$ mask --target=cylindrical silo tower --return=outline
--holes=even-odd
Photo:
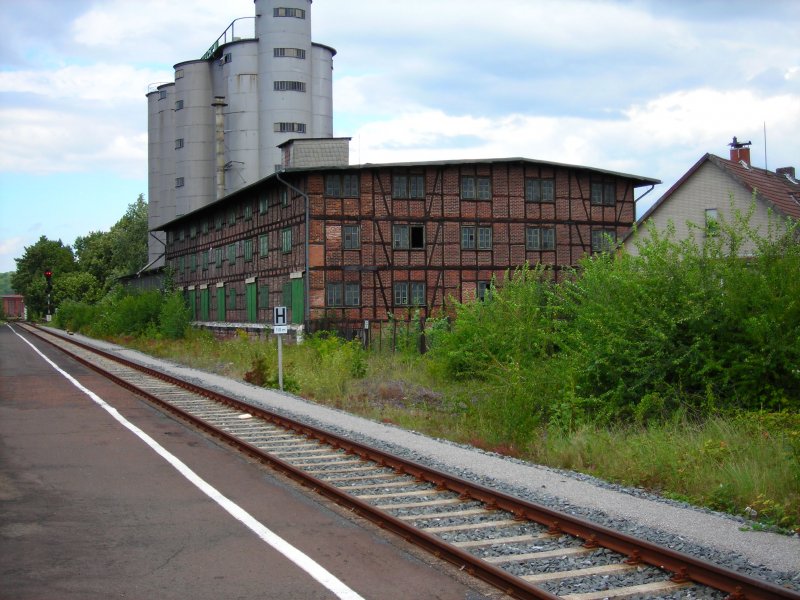
[[[223,109],[224,119],[224,195],[229,194],[257,181],[259,177],[258,79],[258,42],[254,39],[238,40],[220,47],[221,56],[212,67],[212,77],[215,97],[222,97],[226,105]]]
[[[215,200],[214,125],[214,112],[211,106],[213,95],[209,62],[204,59],[180,63],[175,66],[175,137],[172,141],[176,167],[175,195],[176,199],[175,216],[186,214]]]
[[[269,176],[280,163],[280,152],[277,145],[291,138],[309,136],[313,119],[311,82],[313,62],[310,15],[311,0],[255,0],[256,10],[256,32],[259,42],[259,132],[260,162],[259,177]]]
[[[313,61],[312,66],[312,126],[311,137],[318,138],[324,138],[333,137],[333,99],[332,95],[333,73],[333,58],[336,53],[335,49],[321,44],[313,43],[312,48]]]

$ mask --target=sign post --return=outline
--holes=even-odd
[[[288,332],[287,319],[287,310],[285,306],[276,306],[273,310],[273,333],[277,335],[278,361],[278,371],[279,387],[280,391],[283,391],[283,371],[282,348],[282,336]]]

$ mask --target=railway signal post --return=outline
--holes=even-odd
[[[51,281],[52,273],[51,269],[46,269],[44,272],[44,276],[46,280],[47,306],[46,322],[50,322],[52,318],[51,313],[51,299],[52,285]]]

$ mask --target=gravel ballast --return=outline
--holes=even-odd
[[[379,423],[306,401],[301,398],[175,364],[111,344],[76,335],[77,339],[141,364],[157,368],[200,385],[309,424],[323,428],[488,487],[580,517],[669,548],[705,559],[743,574],[764,579],[800,592],[800,536],[750,530],[746,520],[660,498],[643,490],[611,484],[593,477],[532,464]]]

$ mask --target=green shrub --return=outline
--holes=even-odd
[[[159,316],[159,325],[158,332],[168,339],[179,339],[184,337],[191,320],[191,312],[184,298],[180,292],[172,292],[163,298]]]
[[[54,317],[54,324],[63,329],[74,331],[86,331],[92,323],[96,320],[98,311],[94,305],[89,304],[72,300],[66,300],[61,303]]]
[[[515,413],[525,423],[531,414],[560,429],[589,421],[649,423],[734,410],[800,410],[800,298],[800,244],[795,243],[796,229],[773,228],[761,235],[749,225],[750,214],[735,213],[730,222],[721,222],[714,236],[676,241],[673,228],[661,234],[651,229],[649,239],[639,245],[639,255],[601,254],[585,258],[574,272],[562,274],[561,281],[555,284],[545,268],[521,269],[508,275],[487,301],[457,304],[454,323],[434,322],[429,359],[437,370],[453,380],[480,382],[481,391],[470,405],[475,412],[516,436],[515,429],[505,416]],[[745,247],[754,251],[746,260],[736,254]]]

